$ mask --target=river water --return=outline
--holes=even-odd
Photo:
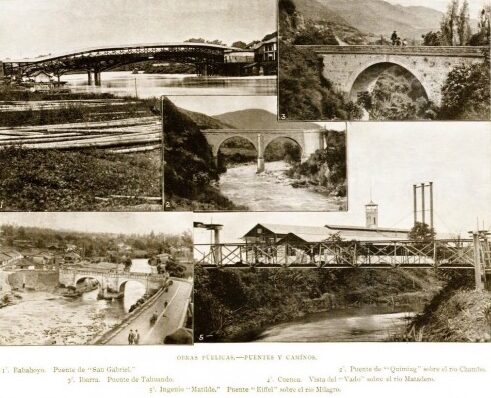
[[[147,98],[158,97],[165,95],[276,95],[276,76],[230,77],[219,77],[215,76],[205,77],[194,75],[166,74],[133,74],[129,72],[102,72],[101,77],[101,86],[88,85],[87,74],[79,74],[63,75],[62,80],[67,82],[70,89],[74,92],[109,93],[119,96],[136,96],[140,98]]]
[[[138,282],[128,281],[125,287],[124,300],[97,300],[98,289],[85,293],[81,297],[73,298],[68,298],[55,294],[43,292],[24,291],[18,292],[22,298],[21,302],[0,309],[0,345],[86,344],[95,337],[103,333],[120,322],[128,312],[129,307],[145,294],[145,287]],[[131,268],[133,272],[150,272],[151,269],[146,259],[135,259]]]
[[[242,164],[234,167],[229,165],[226,173],[221,175],[219,186],[221,193],[238,205],[247,206],[250,211],[333,211],[346,210],[347,203],[346,198],[332,198],[320,193],[312,191],[306,188],[293,188],[290,184],[294,181],[283,174],[290,166],[283,161],[266,162],[266,172],[256,175],[257,168],[255,164]]]
[[[375,307],[351,309],[337,309],[326,312],[312,314],[288,323],[280,324],[266,329],[256,341],[273,342],[375,342],[386,341],[392,336],[404,331],[410,317],[414,317],[415,313],[411,308]]]

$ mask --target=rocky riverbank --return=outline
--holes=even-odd
[[[60,295],[44,292],[20,292],[21,298],[11,305],[0,309],[0,345],[78,345],[87,344],[97,336],[102,334],[110,328],[119,323],[124,313],[123,309],[118,309],[116,304],[108,303],[104,301],[61,298]]]

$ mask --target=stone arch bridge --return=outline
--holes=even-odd
[[[224,62],[225,50],[236,49],[224,46],[205,43],[182,42],[184,43],[164,43],[142,44],[109,46],[89,48],[30,59],[6,60],[0,63],[0,78],[4,75],[18,78],[31,75],[39,71],[53,74],[59,78],[64,74],[71,72],[87,71],[89,84],[92,84],[92,76],[96,85],[101,85],[101,72],[106,71],[122,66],[149,60],[186,63],[195,65],[198,73],[205,75],[216,72]]]
[[[141,283],[146,289],[145,293],[152,294],[164,286],[169,279],[167,275],[161,274],[153,274],[134,272],[119,272],[95,270],[90,269],[68,268],[63,268],[59,270],[59,283],[64,286],[76,288],[78,282],[88,279],[94,279],[98,281],[99,285],[99,292],[101,297],[108,297],[112,293],[123,294],[125,285],[129,281],[135,281]]]
[[[211,147],[215,161],[217,161],[220,148],[224,142],[232,138],[240,137],[251,143],[254,147],[257,153],[257,171],[262,173],[265,169],[264,153],[268,145],[276,139],[281,138],[289,139],[295,142],[301,149],[302,162],[317,150],[325,148],[325,140],[323,130],[319,129],[284,129],[280,130],[276,129],[207,129],[202,131],[208,143]]]
[[[358,92],[370,91],[380,75],[389,68],[396,66],[401,70],[409,73],[420,82],[425,91],[427,98],[437,105],[441,105],[441,90],[450,71],[455,67],[461,65],[469,65],[482,62],[489,58],[489,48],[483,47],[456,46],[448,47],[416,46],[399,47],[392,46],[356,45],[350,46],[314,45],[299,45],[298,48],[305,48],[314,51],[323,61],[323,76],[331,81],[336,89],[349,95],[350,99],[356,101]]]

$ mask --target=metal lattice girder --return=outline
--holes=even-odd
[[[441,266],[446,267],[473,268],[474,264],[473,258],[474,250],[472,242],[467,240],[437,240],[433,241],[356,241],[299,243],[295,244],[290,243],[278,245],[274,244],[227,244],[207,246],[209,251],[194,249],[199,255],[196,264],[202,264],[220,266],[251,265],[325,267],[330,268],[365,267],[381,268],[388,267],[428,267]]]
[[[62,74],[69,71],[94,70],[102,71],[125,65],[144,61],[149,59],[164,60],[171,62],[177,62],[197,64],[202,63],[218,65],[224,63],[224,53],[227,47],[213,45],[201,43],[149,45],[121,47],[102,49],[91,49],[64,55],[43,57],[39,59],[12,61],[6,61],[4,68],[7,75],[23,75],[27,76],[38,71],[52,72]]]
[[[221,264],[218,265],[222,265],[242,263],[241,248],[240,246],[230,245],[215,245],[219,248],[221,248]]]
[[[438,254],[437,256],[439,264],[454,265],[473,264],[474,260],[474,250],[473,246],[470,242],[464,241],[441,241],[437,242]]]

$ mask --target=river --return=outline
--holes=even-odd
[[[221,175],[219,184],[220,192],[237,205],[247,206],[250,211],[333,211],[346,210],[347,202],[346,198],[329,197],[321,193],[315,192],[305,188],[294,188],[290,185],[294,180],[287,177],[283,174],[290,166],[284,161],[266,162],[266,172],[256,175],[257,168],[255,164],[243,164],[236,166],[229,166],[226,173]]]
[[[124,300],[97,300],[97,289],[83,294],[77,298],[67,298],[59,295],[44,292],[24,291],[16,292],[23,298],[17,304],[5,307],[0,309],[0,345],[33,345],[56,344],[68,345],[73,344],[85,344],[89,342],[96,336],[101,334],[121,322],[128,312],[130,306],[136,302],[145,292],[145,287],[137,282],[130,281],[125,284]],[[130,270],[136,272],[150,272],[150,267],[146,259],[134,259]]]
[[[64,75],[62,79],[73,92],[110,93],[119,96],[136,96],[140,98],[147,98],[175,95],[276,95],[276,77],[272,76],[228,77],[221,77],[215,76],[205,77],[194,75],[170,74],[133,74],[129,72],[102,72],[101,77],[101,86],[88,85],[87,74],[78,74]]]
[[[391,336],[403,332],[408,322],[409,317],[415,316],[414,309],[406,308],[372,306],[363,308],[338,309],[309,315],[291,322],[276,325],[267,329],[258,337],[257,341],[270,342],[374,342],[387,341]]]

